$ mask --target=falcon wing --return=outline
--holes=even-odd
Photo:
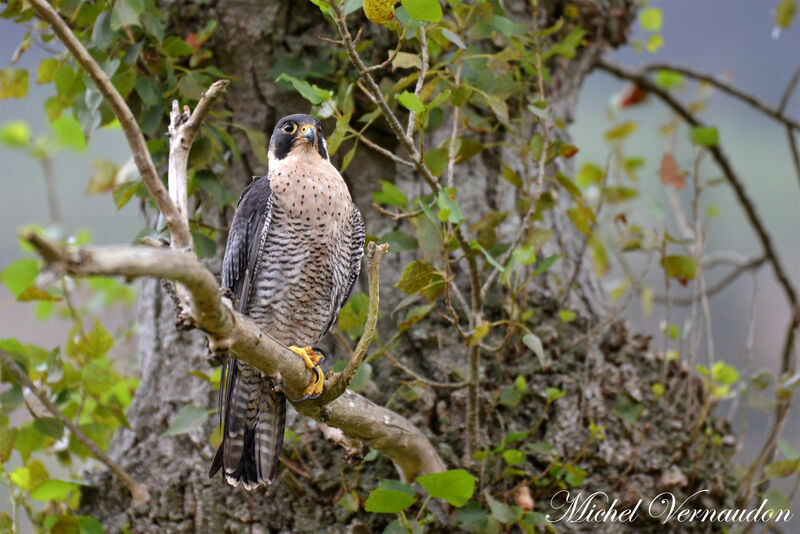
[[[349,244],[335,260],[341,264],[336,267],[343,268],[346,274],[344,283],[334,287],[333,296],[333,305],[330,319],[325,330],[326,334],[337,320],[338,313],[350,297],[352,293],[361,268],[361,261],[364,253],[365,235],[365,225],[361,214],[357,206],[353,202],[343,235],[350,237]]]
[[[250,286],[255,274],[258,264],[259,253],[268,232],[272,213],[273,195],[268,178],[262,177],[255,180],[244,189],[238,203],[230,229],[222,269],[222,284],[233,292],[237,300],[237,311],[245,312],[250,293]]]

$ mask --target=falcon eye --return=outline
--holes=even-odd
[[[286,134],[290,134],[290,135],[295,133],[297,129],[297,125],[293,122],[287,122],[282,128],[282,129]]]

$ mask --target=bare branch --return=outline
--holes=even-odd
[[[182,220],[189,221],[187,186],[188,180],[187,175],[188,159],[190,150],[195,137],[205,117],[208,113],[216,100],[225,90],[230,81],[218,80],[211,85],[208,90],[201,97],[193,113],[189,113],[188,105],[181,113],[178,100],[173,100],[168,131],[170,140],[168,167],[168,184],[170,197],[175,205]],[[183,242],[176,238],[172,239],[172,248],[189,252],[193,250],[193,243],[189,235],[189,241]]]
[[[460,389],[468,385],[468,381],[464,381],[456,383],[433,381],[423,377],[399,361],[389,352],[385,349],[382,349],[382,353],[387,357],[393,365],[419,382],[434,388],[449,389]]]
[[[786,130],[789,145],[793,163],[797,174],[798,181],[800,181],[800,152],[791,126],[787,125]],[[788,104],[792,93],[800,80],[800,66],[798,66],[793,75],[782,96],[778,109],[782,113]]]
[[[192,310],[195,324],[208,335],[209,345],[213,352],[227,351],[234,357],[257,368],[267,376],[282,376],[284,390],[289,398],[299,398],[311,379],[304,362],[293,352],[260,329],[252,319],[234,311],[228,302],[223,300],[215,277],[195,258],[178,251],[148,247],[66,247],[41,234],[24,230],[20,235],[33,245],[51,267],[76,276],[93,275],[120,275],[128,277],[149,276],[172,279],[186,287],[191,295]],[[364,440],[372,446],[390,456],[405,480],[412,480],[419,472],[436,472],[444,470],[444,464],[431,444],[409,421],[392,411],[377,405],[350,390],[345,390],[336,398],[325,390],[320,398],[292,404],[298,412],[340,429],[348,435]],[[375,253],[368,271],[378,273],[374,263],[383,257]],[[377,292],[377,280],[371,282],[371,287]]]
[[[88,449],[94,457],[108,467],[111,472],[128,488],[131,493],[134,505],[143,506],[149,502],[150,498],[148,487],[136,481],[123,469],[99,448],[96,443],[87,437],[74,422],[60,411],[50,400],[45,392],[37,387],[30,379],[27,373],[14,361],[4,351],[0,350],[0,359],[7,370],[17,378],[25,387],[29,389],[51,414],[62,422],[76,439]]]
[[[159,177],[153,163],[143,135],[131,110],[102,69],[51,5],[45,0],[31,0],[30,2],[41,18],[48,22],[57,36],[70,51],[82,68],[92,80],[111,108],[121,125],[143,182],[164,218],[173,239],[183,243],[191,242],[191,236],[188,226],[169,196]]]
[[[372,240],[367,247],[367,258],[369,269],[369,306],[364,331],[344,370],[340,373],[336,374],[332,383],[324,391],[322,396],[323,402],[329,395],[331,400],[341,395],[350,383],[363,359],[375,333],[379,311],[379,268],[382,260],[389,248],[389,243],[378,245]]]
[[[731,185],[738,200],[744,210],[750,224],[755,231],[762,245],[765,255],[772,266],[779,283],[782,287],[790,305],[793,322],[800,316],[800,303],[795,289],[782,264],[773,244],[772,240],[756,210],[753,202],[745,190],[742,182],[734,170],[730,162],[719,146],[715,145],[707,148],[710,153],[721,169],[726,180]],[[643,73],[626,68],[604,58],[599,58],[596,63],[599,68],[619,78],[632,81],[636,83],[645,90],[655,95],[691,125],[696,127],[705,125],[681,103],[668,92],[653,82]],[[782,359],[782,372],[786,371],[791,365],[790,357],[785,353]]]
[[[414,94],[419,98],[424,85],[425,79],[429,66],[429,55],[427,47],[426,31],[424,26],[419,26],[419,38],[421,53],[421,66],[418,78],[416,84]],[[413,139],[413,135],[416,122],[416,113],[412,109],[409,113],[408,122],[406,132],[406,136]]]
[[[777,109],[763,102],[754,96],[742,90],[737,88],[730,83],[700,71],[697,71],[690,68],[669,63],[650,63],[640,67],[641,72],[648,73],[661,70],[667,70],[680,73],[690,78],[707,83],[760,111],[765,114],[794,129],[800,130],[800,123],[790,117],[784,115],[782,107]]]

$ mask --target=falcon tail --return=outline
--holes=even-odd
[[[211,479],[221,468],[226,481],[233,486],[242,485],[248,492],[265,484],[270,484],[275,477],[281,453],[284,433],[286,400],[283,394],[274,390],[271,379],[262,377],[254,368],[235,361],[228,364],[226,387],[221,393],[223,408],[223,439],[214,457],[209,473]]]

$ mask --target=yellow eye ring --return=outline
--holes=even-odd
[[[295,133],[297,129],[297,125],[293,122],[287,122],[287,123],[283,125],[282,129],[285,133],[290,135]]]

